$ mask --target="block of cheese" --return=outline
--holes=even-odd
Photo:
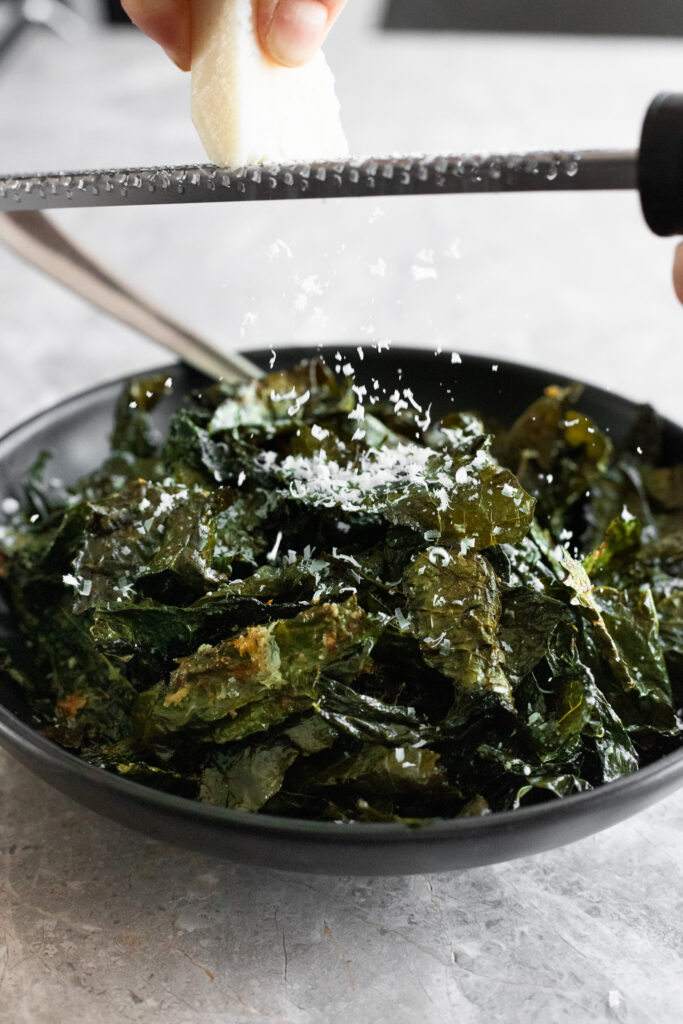
[[[294,162],[334,159],[347,155],[348,148],[341,124],[333,76],[321,51],[303,67],[288,68],[275,64],[265,56],[258,41],[252,0],[203,0],[193,5],[192,87],[192,118],[210,160],[220,166],[237,167],[253,163]]]

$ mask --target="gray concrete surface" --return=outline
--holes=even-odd
[[[0,1024],[168,1024],[270,1021],[291,1024],[446,1022],[673,1024],[680,1020],[683,937],[683,793],[608,832],[536,858],[462,874],[382,880],[299,877],[222,863],[140,837],[70,803],[2,754],[0,761]],[[683,316],[669,285],[672,243],[656,239],[643,228],[635,195],[488,197],[60,213],[58,222],[123,275],[213,338],[245,346],[307,340],[411,340],[522,360],[614,388],[680,419],[683,370]],[[683,43],[378,34],[375,0],[353,0],[329,44],[352,146],[358,152],[634,146],[645,104],[661,88],[683,88]],[[7,171],[189,161],[203,158],[188,117],[188,81],[145,39],[124,31],[69,47],[39,33],[0,68],[0,168]],[[156,347],[97,314],[0,250],[1,429],[85,386],[167,360]]]

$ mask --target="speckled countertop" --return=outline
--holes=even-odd
[[[680,1021],[683,987],[683,792],[604,834],[538,857],[462,873],[400,879],[316,878],[238,866],[160,845],[81,809],[0,754],[0,1024],[170,1024],[268,1021],[295,1024],[350,1022],[596,1022],[667,1024]],[[672,298],[668,281],[671,244],[653,238],[642,225],[634,195],[491,197],[60,213],[59,222],[116,270],[210,336],[247,347],[291,340],[416,340],[535,363],[621,391],[680,419],[683,370],[683,312]],[[634,146],[646,102],[662,88],[683,89],[683,42],[381,35],[376,30],[378,0],[353,0],[329,45],[352,145],[357,152]],[[124,30],[68,46],[38,32],[0,67],[0,168],[5,171],[201,160],[187,113],[189,83],[144,39]],[[0,250],[0,338],[3,382],[0,429],[92,383],[166,361],[157,348],[98,315]]]

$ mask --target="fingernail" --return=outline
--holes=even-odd
[[[328,11],[325,5],[317,0],[279,0],[266,39],[266,47],[271,57],[276,61],[287,66],[298,66],[305,63],[313,57],[322,43],[327,25]]]

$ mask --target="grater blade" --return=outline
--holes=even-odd
[[[0,176],[0,211],[43,210],[73,207],[100,207],[180,203],[277,200],[505,192],[628,189],[637,189],[638,151],[583,151],[571,152],[539,152],[516,155],[401,157],[359,159],[291,165],[257,165],[236,169],[220,168],[210,164],[203,165],[102,170]]]

